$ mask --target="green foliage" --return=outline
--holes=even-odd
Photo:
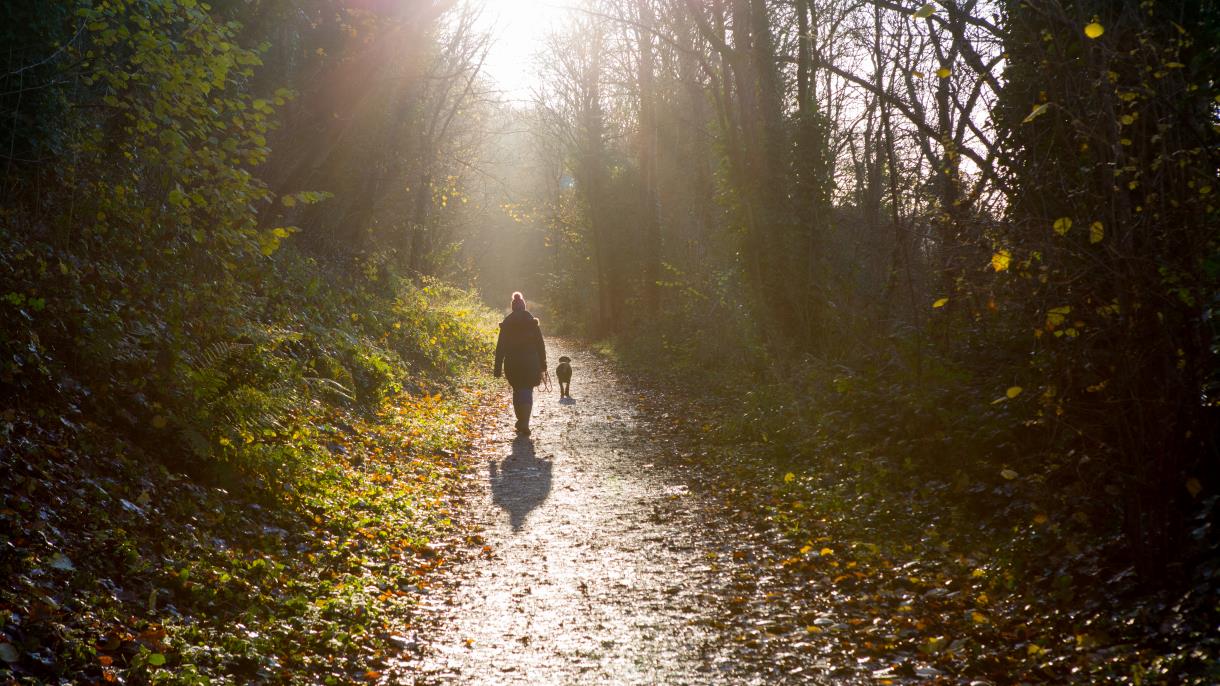
[[[0,396],[10,399],[0,415],[0,532],[12,554],[2,559],[0,679],[195,684],[260,680],[328,682],[359,680],[389,647],[385,627],[404,625],[416,586],[438,562],[423,546],[450,526],[443,496],[456,486],[470,396],[459,389],[468,370],[491,353],[490,315],[468,293],[430,281],[402,278],[385,258],[328,259],[304,254],[282,214],[298,206],[326,205],[331,193],[293,189],[276,200],[264,181],[270,138],[292,93],[276,85],[265,98],[255,94],[256,70],[270,46],[242,47],[245,28],[196,0],[81,2],[46,7],[44,3],[6,4],[2,16],[30,20],[19,52],[31,79],[29,100],[0,95],[7,140],[49,128],[55,135],[19,147],[41,163],[6,165],[0,194]],[[385,564],[372,565],[353,541],[362,539]],[[18,26],[5,23],[0,35],[13,39]]]
[[[26,684],[57,679],[181,684],[240,683],[252,681],[354,683],[403,653],[420,593],[448,554],[440,539],[453,533],[446,502],[466,468],[454,455],[467,441],[469,395],[448,392],[422,396],[400,395],[376,413],[329,407],[308,426],[314,451],[295,450],[294,459],[307,465],[273,497],[240,484],[228,489],[207,486],[168,470],[137,447],[100,428],[43,430],[33,412],[9,410],[4,416],[5,438],[38,435],[38,442],[10,443],[0,458],[8,478],[0,521],[13,554],[0,560],[0,570],[10,582],[0,588],[0,602],[7,612],[0,643],[12,649],[0,672]],[[27,535],[39,526],[48,528],[46,536]],[[71,598],[71,604],[51,603],[55,597]]]
[[[1220,250],[1217,210],[1211,194],[1220,139],[1214,126],[1215,85],[1206,76],[1215,70],[1216,9],[1211,3],[1133,2],[1072,2],[1048,16],[1015,2],[1009,9],[1007,85],[996,111],[1008,135],[1007,172],[1015,192],[998,240],[1011,254],[1011,267],[990,287],[999,316],[1024,321],[1033,354],[1027,378],[1041,396],[1035,421],[1043,430],[1070,435],[1074,448],[1093,459],[1095,478],[1123,495],[1127,537],[1145,576],[1165,573],[1158,565],[1181,554],[1186,545],[1184,520],[1199,503],[1182,485],[1206,472],[1214,450],[1207,384],[1217,366],[1211,312],[1220,283],[1206,266]],[[1061,76],[1048,83],[1044,76],[1049,68]]]

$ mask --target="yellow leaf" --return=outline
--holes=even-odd
[[[794,473],[790,472],[785,474],[784,479],[783,477],[785,483],[790,483],[794,481],[795,477]]]
[[[154,427],[159,429],[163,428],[167,425],[167,421],[162,415],[157,415],[152,418],[151,422]]]
[[[1070,306],[1062,306],[1048,310],[1046,320],[1046,328],[1051,331],[1064,323],[1068,314],[1070,314],[1071,310]]]
[[[1019,476],[1017,472],[1011,469],[1006,468],[1001,471],[1001,476],[1007,480],[1011,480],[1015,479]]]
[[[272,230],[273,235],[279,238],[289,238],[290,233],[287,229],[282,227],[279,227]]]
[[[834,551],[827,547],[823,547],[818,553],[822,556],[834,555]]]
[[[986,575],[986,571],[981,568],[975,568],[970,575],[974,578],[981,578]]]
[[[1018,386],[1011,386],[1006,391],[1006,396],[1010,399],[1014,398],[1020,395],[1023,391],[1022,387]]]
[[[951,73],[950,69],[943,67],[936,71],[938,77],[943,79],[949,77]]]
[[[1197,478],[1191,477],[1186,482],[1186,487],[1192,498],[1197,497],[1202,490],[1202,484]]]
[[[1011,254],[1006,248],[994,253],[991,259],[991,265],[996,272],[1006,271],[1009,268],[1011,260]]]
[[[1084,27],[1084,32],[1087,37],[1091,39],[1096,39],[1103,35],[1104,31],[1104,27],[1098,22],[1092,22]]]
[[[1055,220],[1053,224],[1053,230],[1059,235],[1065,235],[1072,226],[1072,220],[1067,217],[1062,217]]]
[[[1094,244],[1102,241],[1104,237],[1104,225],[1099,221],[1094,221],[1090,226],[1090,243]]]
[[[940,308],[944,306],[948,303],[949,299],[947,298],[941,298],[932,303],[932,308]]]
[[[286,207],[290,208],[295,206],[296,200],[293,196],[289,195],[281,196],[281,203]]]
[[[975,611],[971,613],[971,617],[974,623],[981,624],[987,623],[987,619],[985,615],[979,612]]]
[[[1033,519],[1033,523],[1038,525],[1045,524],[1048,520],[1048,516],[1043,513],[1037,513]]]
[[[936,12],[936,7],[930,2],[924,4],[913,13],[913,18],[918,19],[924,19],[929,17]]]
[[[910,73],[916,78],[924,78],[925,74],[920,71],[914,70]]]
[[[1027,116],[1023,119],[1021,123],[1024,124],[1028,123],[1045,113],[1049,107],[1049,103],[1041,103],[1043,104],[1036,105]]]

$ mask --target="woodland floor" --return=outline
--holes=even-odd
[[[630,386],[608,363],[570,341],[551,339],[548,346],[551,359],[570,354],[576,371],[572,399],[560,401],[557,390],[536,393],[532,437],[515,438],[505,389],[503,407],[489,412],[472,456],[465,558],[421,605],[434,638],[412,648],[382,676],[390,682],[430,684],[734,684],[903,682],[939,677],[930,667],[904,664],[905,675],[882,661],[834,659],[843,654],[833,633],[843,625],[830,608],[830,598],[790,585],[804,582],[783,571],[781,537],[759,518],[728,509],[700,487],[700,476],[673,460],[675,436],[666,430],[668,414],[652,395]]]

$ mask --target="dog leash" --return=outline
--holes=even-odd
[[[552,391],[549,369],[544,368],[543,371],[542,381],[544,389],[548,393]]]

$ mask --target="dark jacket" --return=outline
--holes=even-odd
[[[502,369],[512,387],[534,387],[541,383],[542,373],[546,366],[546,351],[538,320],[525,310],[519,310],[508,315],[500,324],[500,329],[495,356],[495,375],[499,376]]]

